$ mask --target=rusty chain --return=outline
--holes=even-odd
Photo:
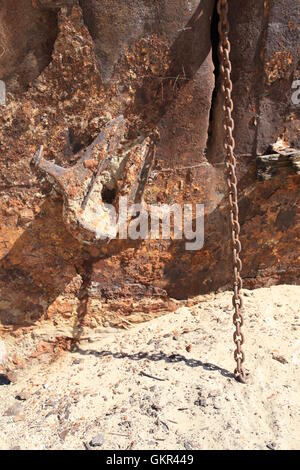
[[[245,357],[242,347],[244,341],[244,337],[241,331],[243,324],[243,317],[242,312],[243,302],[241,294],[242,284],[241,272],[242,268],[242,262],[240,257],[241,245],[239,238],[240,231],[238,201],[236,167],[236,158],[234,154],[235,142],[233,137],[234,123],[232,116],[233,107],[233,103],[231,95],[232,91],[230,49],[228,13],[228,0],[218,0],[217,9],[219,17],[219,24],[218,28],[220,41],[219,44],[220,69],[222,83],[221,88],[223,99],[224,123],[224,134],[225,163],[227,171],[227,182],[229,190],[230,217],[232,236],[232,245],[234,269],[234,292],[232,300],[234,309],[233,322],[235,326],[235,331],[233,337],[236,348],[234,355],[236,366],[234,373],[236,378],[239,382],[245,383],[245,373],[243,369],[243,365]]]

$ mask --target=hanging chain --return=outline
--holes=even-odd
[[[241,331],[243,323],[243,317],[241,312],[243,304],[241,293],[242,285],[241,271],[242,269],[242,262],[240,258],[241,247],[241,243],[239,239],[240,230],[239,217],[237,188],[236,165],[236,159],[234,154],[235,142],[233,136],[234,122],[232,117],[233,103],[231,95],[232,91],[230,49],[228,13],[228,0],[218,0],[219,28],[218,26],[220,41],[219,47],[220,63],[220,69],[222,81],[221,87],[223,98],[224,124],[224,147],[226,156],[227,182],[229,189],[230,217],[232,236],[232,245],[234,268],[234,293],[232,301],[234,309],[233,322],[236,328],[233,337],[236,348],[234,354],[234,358],[237,364],[234,373],[237,380],[245,384],[245,374],[243,368],[243,364],[245,357],[242,347],[244,341],[244,337]]]

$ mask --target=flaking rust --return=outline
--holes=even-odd
[[[43,145],[32,158],[32,165],[34,169],[43,172],[59,194],[63,196],[63,219],[67,228],[76,239],[85,244],[105,244],[117,236],[116,215],[118,211],[118,203],[120,196],[126,196],[129,203],[135,203],[142,202],[143,194],[149,173],[151,169],[155,151],[155,134],[147,137],[141,136],[134,140],[126,139],[128,127],[126,120],[122,115],[108,122],[89,147],[77,154],[77,163],[69,168],[64,168],[43,158]]]
[[[300,174],[300,150],[289,147],[278,149],[276,149],[273,144],[269,149],[270,153],[266,155],[257,156],[256,160],[257,168],[257,178],[262,181],[265,181],[277,176]]]

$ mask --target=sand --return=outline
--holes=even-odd
[[[169,449],[300,449],[300,287],[284,285],[245,292],[245,323],[243,329],[245,336],[246,370],[250,373],[247,385],[241,385],[232,378],[233,357],[231,293],[223,292],[197,298],[194,306],[180,305],[177,311],[125,330],[106,328],[95,330],[88,340],[83,340],[76,351],[63,353],[57,360],[50,362],[41,357],[17,372],[13,384],[0,386],[0,449]],[[98,446],[90,447],[92,439]]]

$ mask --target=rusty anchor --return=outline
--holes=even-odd
[[[41,146],[34,156],[31,163],[33,168],[42,172],[53,185],[55,190],[63,196],[63,219],[67,228],[76,239],[85,244],[106,244],[117,235],[118,227],[115,220],[115,216],[118,211],[118,202],[121,196],[126,196],[129,204],[142,202],[143,193],[154,160],[156,139],[157,135],[154,133],[147,137],[141,136],[133,140],[126,139],[127,123],[125,118],[121,115],[108,122],[95,139],[86,149],[77,153],[78,157],[76,164],[68,168],[64,168],[43,158],[43,146]]]

